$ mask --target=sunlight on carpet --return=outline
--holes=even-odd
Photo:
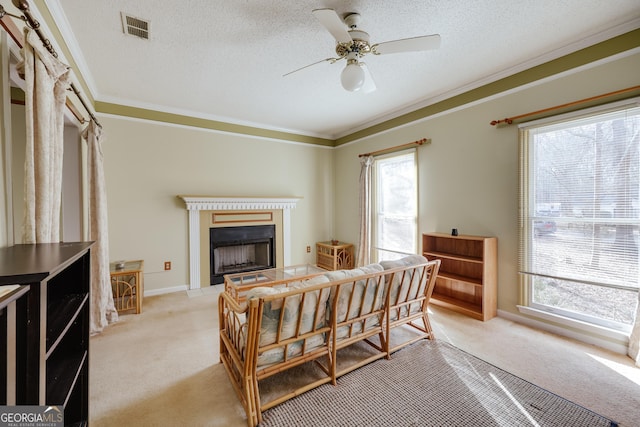
[[[640,378],[636,373],[638,368],[634,366],[624,365],[608,359],[591,354],[588,354],[588,356],[602,364],[602,365],[624,377],[626,379],[633,382],[638,385],[640,385]]]
[[[393,354],[392,360],[380,360],[339,378],[337,386],[324,385],[274,407],[263,414],[263,427],[284,426],[335,426],[356,425],[379,426],[413,426],[436,425],[459,426],[556,426],[560,427],[617,426],[617,423],[513,375],[441,341],[421,341]]]

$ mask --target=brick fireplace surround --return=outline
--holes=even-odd
[[[246,218],[252,218],[259,222],[261,216],[270,215],[276,227],[276,238],[283,240],[277,244],[283,258],[276,260],[276,267],[291,265],[291,248],[290,211],[295,208],[300,198],[296,197],[268,198],[191,196],[177,196],[184,200],[188,211],[189,235],[189,289],[197,289],[203,285],[208,286],[208,271],[204,275],[202,270],[208,265],[209,253],[208,249],[209,241],[204,242],[204,235],[208,235],[209,224],[206,224],[204,218],[215,218],[216,214],[229,218],[223,222],[228,226],[248,224]]]

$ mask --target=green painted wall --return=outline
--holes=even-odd
[[[360,168],[358,154],[372,151],[425,138],[432,138],[432,143],[418,148],[419,178],[419,232],[446,232],[455,227],[463,234],[494,236],[498,237],[499,267],[498,295],[498,309],[518,314],[519,294],[517,266],[518,230],[518,129],[516,125],[497,127],[489,125],[492,120],[522,114],[629,87],[640,85],[640,52],[555,79],[549,79],[516,91],[456,111],[425,118],[419,122],[340,146],[335,151],[335,173],[336,191],[334,201],[335,212],[334,235],[341,240],[358,242],[358,179]]]

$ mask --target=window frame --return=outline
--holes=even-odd
[[[413,148],[393,152],[382,155],[375,156],[372,166],[371,209],[372,209],[371,248],[372,262],[379,262],[379,251],[395,253],[402,256],[411,255],[417,253],[418,237],[418,167],[417,149]],[[379,172],[378,161],[410,155],[413,157],[414,201],[414,211],[412,215],[414,228],[413,233],[413,247],[407,251],[401,251],[384,248],[378,245],[379,229],[379,217],[380,217],[378,185]]]
[[[640,97],[608,104],[520,124],[519,129],[519,242],[520,249],[518,263],[519,271],[519,282],[521,289],[519,310],[524,313],[543,318],[559,320],[563,323],[576,325],[580,324],[587,328],[604,328],[613,332],[628,334],[633,326],[619,322],[540,303],[534,302],[533,277],[547,277],[584,284],[636,292],[640,291],[636,287],[605,283],[591,282],[587,280],[576,280],[555,276],[529,272],[526,265],[532,246],[535,221],[549,218],[530,213],[530,207],[534,202],[532,192],[535,184],[532,179],[533,159],[533,144],[529,142],[529,131],[538,128],[558,125],[580,119],[593,118],[640,107]],[[600,220],[593,218],[583,221],[573,217],[571,222],[600,223],[611,222],[609,218]],[[629,223],[638,224],[638,219],[629,219]],[[621,218],[618,218],[619,222],[628,222]]]

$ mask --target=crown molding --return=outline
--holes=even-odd
[[[640,17],[589,36],[510,68],[467,84],[456,89],[397,109],[387,114],[379,116],[352,128],[346,133],[329,136],[308,134],[302,131],[271,127],[264,124],[235,121],[228,118],[207,116],[193,112],[173,109],[155,105],[132,105],[123,100],[100,95],[74,35],[58,1],[34,0],[37,9],[43,9],[46,13],[36,11],[35,17],[46,15],[46,23],[54,36],[51,40],[58,51],[67,52],[70,57],[67,62],[71,61],[78,72],[75,77],[88,89],[88,95],[97,113],[102,113],[157,121],[234,133],[336,148],[352,142],[407,125],[455,108],[528,85],[535,81],[566,73],[572,69],[577,69],[640,46]],[[58,38],[62,40],[65,49],[60,49]]]
[[[556,78],[581,70],[586,66],[594,66],[601,63],[609,58],[615,58],[626,53],[635,52],[640,45],[640,27],[631,31],[541,64],[527,68],[515,74],[509,74],[505,72],[498,74],[503,77],[488,83],[485,79],[475,85],[463,87],[434,99],[425,106],[418,109],[418,103],[413,107],[405,109],[406,113],[390,118],[386,121],[370,122],[360,130],[356,130],[336,140],[335,146],[338,147],[350,142],[375,135],[413,123],[443,112],[448,111],[483,100],[510,92],[544,80]],[[640,25],[640,20],[635,20],[634,23]]]
[[[140,119],[213,130],[243,135],[267,138],[277,140],[295,142],[332,147],[335,140],[308,134],[295,133],[290,130],[279,129],[274,127],[270,128],[265,125],[253,124],[246,122],[233,121],[227,118],[214,119],[212,115],[205,115],[189,111],[161,107],[156,105],[139,103],[136,105],[120,100],[113,99],[114,103],[96,100],[95,107],[97,113]]]

